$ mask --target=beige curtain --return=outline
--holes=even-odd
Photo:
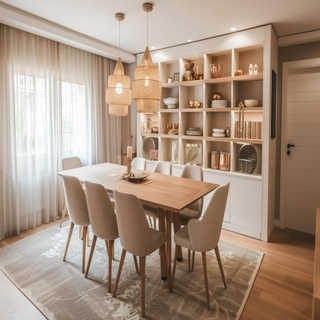
[[[0,24],[0,192],[0,239],[54,220],[61,214],[63,194],[62,185],[56,173],[62,169],[61,160],[65,157],[77,155],[85,165],[106,162],[121,163],[122,146],[126,146],[130,140],[130,117],[120,118],[109,116],[105,99],[108,75],[113,73],[115,61],[111,60],[13,28]]]

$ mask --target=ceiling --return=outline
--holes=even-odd
[[[220,35],[230,33],[232,27],[236,27],[237,31],[267,24],[272,24],[279,37],[316,30],[320,30],[320,0],[314,0],[241,0],[199,0],[195,1],[177,0],[155,0],[153,11],[148,14],[149,20],[149,48],[153,47],[157,49],[186,43],[188,39],[195,41]],[[121,48],[131,53],[142,53],[146,47],[147,37],[146,27],[147,23],[147,13],[142,10],[143,0],[27,0],[1,0],[6,4],[92,38],[117,47],[119,43],[119,24],[114,17],[115,13],[121,12],[126,15],[125,20],[120,23],[121,33]]]

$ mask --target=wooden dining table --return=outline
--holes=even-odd
[[[194,180],[152,172],[146,172],[150,174],[145,180],[139,183],[130,182],[122,177],[128,167],[110,163],[103,163],[95,165],[87,166],[58,172],[59,176],[67,175],[77,177],[81,182],[88,181],[103,185],[107,191],[111,193],[115,190],[136,195],[143,204],[149,205],[158,208],[159,230],[167,234],[167,238],[166,253],[169,272],[171,273],[172,256],[171,239],[172,235],[171,228],[172,221],[175,233],[181,228],[180,223],[179,212],[188,205],[216,189],[220,185],[211,183]],[[165,270],[162,260],[161,265],[161,276],[165,280]],[[182,257],[181,247],[179,247],[177,256]],[[132,169],[136,171],[140,170]]]

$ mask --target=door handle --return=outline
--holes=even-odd
[[[287,144],[287,148],[294,147],[296,146],[293,144]]]

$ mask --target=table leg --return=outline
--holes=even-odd
[[[165,233],[165,214],[164,209],[158,208],[158,212],[159,226],[159,231]],[[165,268],[166,268],[164,259],[162,259],[162,255],[160,255],[161,267],[161,278],[162,280],[166,280],[166,275]]]
[[[174,212],[172,213],[173,217],[174,231],[175,233],[181,229],[180,219],[179,217],[179,213],[174,213]],[[180,246],[177,246],[177,261],[182,261],[182,250]]]
[[[168,271],[171,276],[171,265],[172,261],[171,256],[171,248],[172,234],[171,230],[172,226],[171,227],[172,216],[172,212],[168,211],[166,211],[167,215],[167,220],[166,218],[167,225],[166,223],[167,239],[167,257]]]

